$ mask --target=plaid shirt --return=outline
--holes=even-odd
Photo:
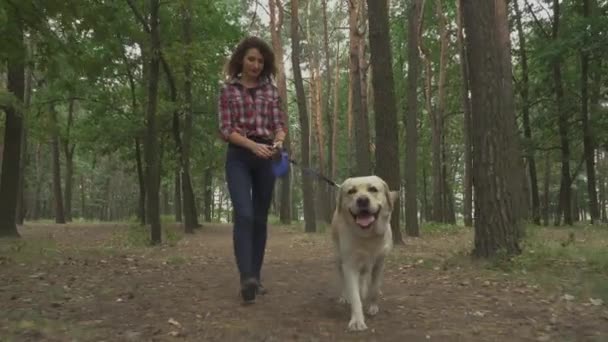
[[[229,135],[233,132],[237,132],[242,135],[248,137],[258,137],[272,139],[277,132],[281,130],[287,131],[284,119],[285,116],[281,108],[281,100],[277,88],[268,80],[261,81],[255,89],[255,97],[235,78],[222,87],[218,102],[219,122],[219,130],[223,139],[227,141]]]

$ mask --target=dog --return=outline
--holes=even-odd
[[[339,302],[350,303],[351,317],[347,327],[349,331],[362,331],[367,329],[364,318],[363,307],[364,300],[369,303],[367,313],[372,316],[378,313],[378,299],[384,271],[385,258],[393,247],[392,234],[390,222],[393,207],[398,195],[398,191],[391,191],[385,181],[377,176],[347,178],[339,188],[337,195],[336,208],[333,214],[331,225],[335,256],[342,294]]]

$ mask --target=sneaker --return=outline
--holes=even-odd
[[[245,304],[251,304],[255,302],[255,298],[258,287],[258,283],[257,282],[254,278],[250,278],[242,282],[241,287],[241,296]]]

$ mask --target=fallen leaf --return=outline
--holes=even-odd
[[[550,335],[545,334],[541,334],[538,338],[537,336],[537,341],[546,342],[546,341],[550,341],[551,337]]]
[[[571,301],[575,299],[575,297],[574,296],[569,294],[566,294],[562,296],[562,299],[569,301]]]
[[[177,327],[180,327],[181,329],[181,324],[179,322],[172,318],[171,317],[168,321],[168,323]]]
[[[591,303],[591,304],[595,306],[599,306],[603,305],[603,300],[598,298],[598,299],[591,298],[589,299]]]

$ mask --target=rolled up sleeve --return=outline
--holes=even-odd
[[[222,138],[226,141],[232,132],[238,131],[235,127],[234,120],[230,106],[229,99],[229,88],[226,86],[224,86],[221,91],[218,101],[218,110],[219,132]]]

